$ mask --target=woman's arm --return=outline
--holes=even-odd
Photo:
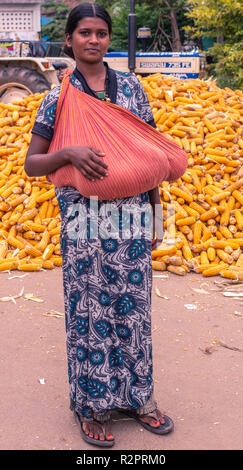
[[[47,153],[50,145],[50,141],[38,135],[33,134],[25,161],[24,170],[29,177],[36,176],[44,176],[69,163],[73,164],[81,172],[83,176],[90,180],[94,180],[96,178],[102,178],[107,175],[108,166],[100,159],[105,155],[101,151],[88,146],[70,146],[51,153]]]
[[[59,168],[64,165],[68,163],[68,159],[67,154],[64,149],[48,154],[47,153],[50,145],[50,141],[38,135],[33,134],[26,157],[25,162],[24,169],[26,173],[29,177],[36,176],[44,176]]]
[[[155,249],[158,245],[162,243],[163,237],[163,225],[162,206],[160,200],[159,190],[157,186],[155,188],[149,191],[148,192],[150,203],[152,207],[153,223],[153,234],[152,249]],[[158,205],[158,209],[156,212],[156,205]],[[155,233],[156,235],[156,240],[155,237]]]
[[[160,200],[159,192],[158,187],[155,187],[155,188],[149,191],[148,191],[150,203],[152,207],[153,216],[155,216],[155,208],[156,204],[157,204],[161,205]]]

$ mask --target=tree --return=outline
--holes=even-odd
[[[63,0],[59,2],[53,1],[48,1],[42,4],[42,13],[46,16],[52,19],[49,23],[42,27],[42,37],[48,37],[48,41],[59,42],[63,42],[65,39],[65,26],[68,14],[72,7]]]
[[[124,0],[115,3],[110,10],[111,15],[113,24],[113,30],[114,32],[111,39],[111,49],[121,51],[121,50],[126,51],[128,50],[128,15],[130,11],[129,1]],[[144,26],[149,27],[153,33],[155,30],[157,24],[158,14],[156,10],[151,10],[151,6],[150,6],[144,2],[143,5],[136,4],[135,8],[136,16],[136,27],[137,29]],[[137,46],[138,50],[141,49],[141,43],[137,42]],[[148,45],[151,45],[152,40],[148,41]]]
[[[212,63],[210,66],[210,72],[216,76],[218,85],[223,87],[227,86],[231,88],[242,88],[243,84],[243,32],[242,28],[243,20],[243,4],[237,0],[188,0],[188,6],[190,10],[186,15],[193,20],[193,25],[185,27],[187,31],[193,38],[204,37],[213,38],[214,42],[213,46],[209,48],[208,53],[212,58]]]
[[[160,14],[162,18],[162,15],[167,18],[170,22],[171,28],[171,38],[172,40],[171,45],[172,43],[171,49],[174,51],[181,51],[182,49],[182,44],[178,25],[177,18],[177,13],[178,9],[182,6],[184,2],[183,1],[171,0],[163,0],[158,3],[160,3],[166,7],[164,12]]]
[[[182,46],[185,39],[185,32],[182,27],[193,22],[186,16],[186,0],[136,0],[135,7],[137,29],[143,26],[150,27],[153,38],[148,43],[148,49],[156,51],[169,50],[178,51],[182,50]],[[130,11],[130,0],[121,0],[111,4],[111,3],[105,0],[99,0],[99,3],[106,7],[112,16],[114,33],[111,43],[112,49],[119,50],[127,50],[128,44],[127,35],[128,19],[128,15]],[[137,47],[141,49],[141,45],[138,40]]]

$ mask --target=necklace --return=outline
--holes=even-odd
[[[108,78],[106,73],[105,84],[105,88],[101,90],[95,90],[91,89],[91,90],[98,98],[98,99],[110,102],[110,99],[107,92],[108,84]]]
[[[92,90],[94,94],[96,94],[98,98],[99,99],[110,102],[110,99],[105,89],[103,90]]]

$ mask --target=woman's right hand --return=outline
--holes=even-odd
[[[81,173],[85,177],[93,182],[97,178],[101,179],[107,175],[108,166],[101,160],[106,154],[90,146],[72,146],[66,148],[69,162],[73,164]]]

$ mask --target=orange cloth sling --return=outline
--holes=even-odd
[[[183,174],[187,166],[187,156],[177,144],[164,137],[155,129],[129,111],[117,105],[99,100],[79,90],[70,83],[69,72],[63,79],[59,98],[57,104],[53,138],[50,145],[48,153],[70,146],[91,146],[105,153],[102,159],[108,166],[108,175],[103,180],[97,179],[91,181],[84,177],[74,165],[68,164],[47,175],[47,179],[57,187],[69,185],[73,186],[85,197],[96,196],[103,200],[133,196],[155,188],[163,180],[175,180]]]

